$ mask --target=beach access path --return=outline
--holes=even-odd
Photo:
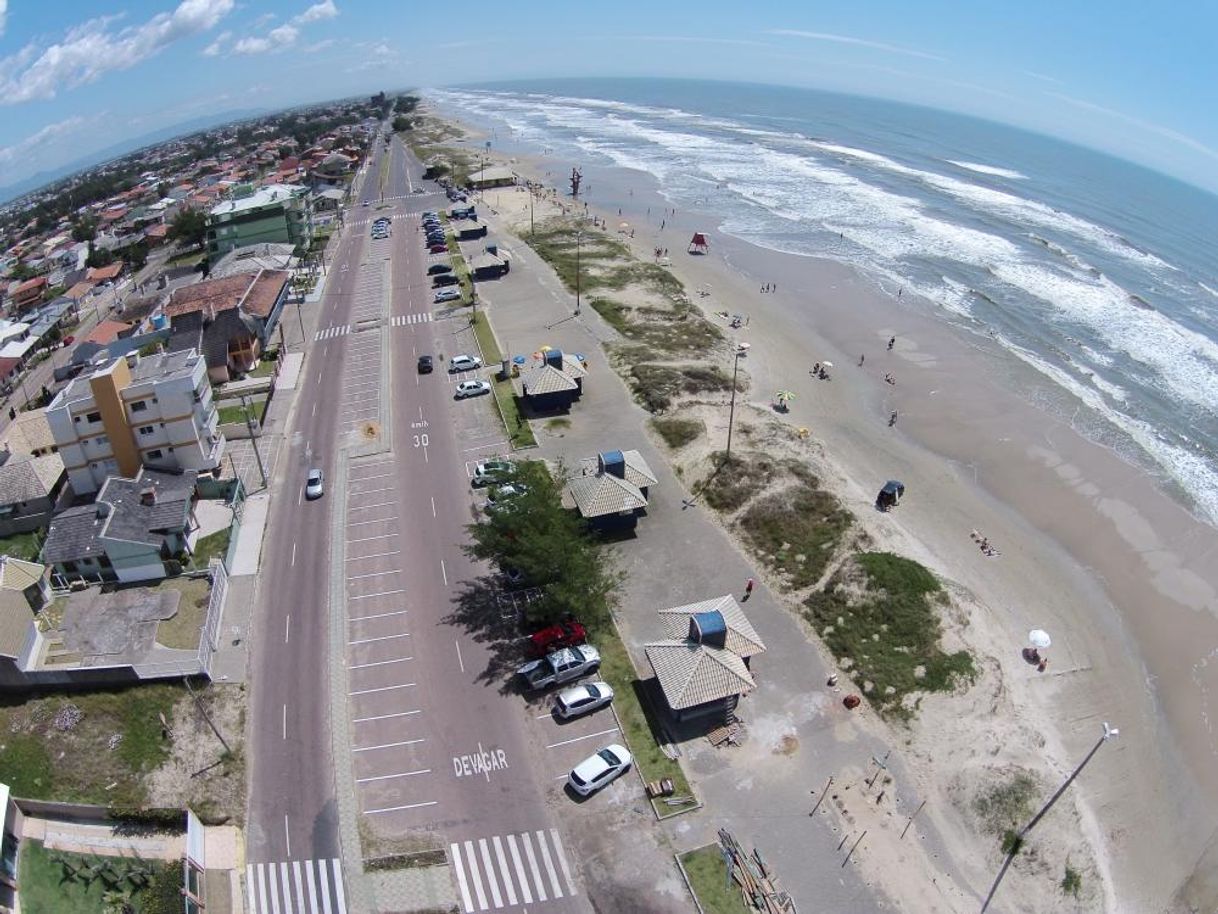
[[[718,828],[725,827],[743,843],[760,849],[798,904],[859,912],[890,910],[888,900],[860,877],[854,862],[843,869],[842,861],[862,827],[844,835],[825,801],[814,818],[809,816],[829,776],[835,778],[834,794],[869,777],[876,771],[871,760],[893,750],[886,764],[892,779],[884,801],[898,830],[921,801],[904,769],[898,748],[885,744],[857,725],[855,717],[870,711],[846,711],[840,694],[825,685],[830,672],[817,648],[773,594],[762,585],[744,607],[769,649],[753,665],[760,687],[739,706],[749,734],[743,747],[715,750],[703,738],[682,744],[683,763],[706,807],[664,823],[675,850],[682,852],[713,842]],[[582,459],[612,448],[638,448],[659,477],[635,538],[614,547],[626,579],[617,619],[642,678],[651,676],[641,645],[662,638],[658,609],[730,593],[741,596],[746,579],[758,574],[706,507],[684,505],[690,495],[649,437],[645,427],[648,416],[600,354],[598,345],[615,337],[614,331],[586,306],[576,319],[573,299],[547,265],[523,243],[515,242],[493,213],[484,214],[494,235],[512,245],[513,269],[504,280],[479,283],[479,295],[498,336],[526,354],[545,344],[588,355],[591,369],[582,396],[569,413],[570,426],[547,432],[545,420],[534,421],[542,456],[574,466]],[[936,832],[921,819],[907,837],[911,853],[938,856],[935,866],[926,868],[925,886],[910,887],[907,899],[922,896],[936,909],[976,894],[958,887]],[[591,886],[630,879],[635,834],[582,829],[575,851],[580,860],[597,860],[602,873],[584,872]],[[855,861],[869,852],[866,838],[855,851]],[[515,206],[515,194],[500,194]]]

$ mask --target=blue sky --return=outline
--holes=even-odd
[[[988,117],[1102,149],[1218,192],[1218,58],[1212,44],[1218,29],[1218,2],[1075,4],[1056,0],[960,3],[956,0],[872,0],[868,3],[742,2],[663,3],[623,0],[606,5],[536,0],[447,3],[392,2],[388,0],[90,0],[86,3],[0,0],[0,187],[129,138],[201,116],[237,109],[269,108],[377,90],[526,77],[646,75],[701,77],[794,85],[879,96]]]

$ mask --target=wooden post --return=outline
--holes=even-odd
[[[858,839],[851,848],[840,867],[844,868],[854,851],[861,842],[867,833],[865,829]]]
[[[225,751],[231,753],[232,751],[231,747],[224,738],[204,708],[200,699],[196,692],[191,688],[188,677],[183,676],[183,683],[193,699],[197,709],[218,739],[224,747]]]
[[[821,803],[827,794],[830,787],[833,782],[833,777],[830,776],[821,794],[809,815],[814,816]]]
[[[924,799],[915,811],[910,817],[900,836],[899,840],[904,838],[914,819],[920,812],[925,805],[927,801]]]

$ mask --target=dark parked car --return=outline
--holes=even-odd
[[[418,374],[423,374],[432,373],[434,367],[432,355],[422,355],[418,357],[417,368]]]
[[[442,244],[438,244],[429,246],[429,253],[436,254],[446,253],[448,249],[446,245]]]
[[[459,278],[454,274],[450,272],[432,276],[433,287],[439,287],[455,285],[459,283]]]
[[[441,274],[451,273],[453,269],[451,265],[446,263],[436,263],[429,266],[427,271],[428,275],[434,276]]]

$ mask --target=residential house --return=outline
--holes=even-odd
[[[0,435],[0,458],[7,459],[13,456],[39,457],[58,452],[58,447],[52,434],[43,409],[20,411]]]
[[[143,233],[149,247],[152,248],[158,247],[165,243],[168,237],[169,226],[162,222],[147,226]]]
[[[0,687],[22,684],[24,664],[36,639],[34,628],[35,613],[49,603],[52,598],[49,579],[50,569],[43,564],[21,560],[5,555],[0,555]]]
[[[486,166],[475,172],[471,173],[467,183],[471,188],[478,189],[515,185],[519,179],[518,175],[510,169],[502,166]]]
[[[193,349],[141,357],[137,351],[123,357],[100,359],[66,384],[45,411],[75,494],[82,495],[97,491],[107,478],[117,473],[130,477],[137,474],[141,465],[203,472],[218,470],[226,441],[217,429],[217,417],[204,358]]]
[[[80,578],[128,583],[165,578],[175,571],[170,562],[188,551],[188,536],[194,522],[197,474],[194,470],[173,471],[141,467],[132,478],[113,476],[106,478],[94,504],[74,507],[60,513],[52,520],[42,552],[42,560],[64,579]]]
[[[97,284],[116,281],[122,273],[125,265],[123,261],[117,260],[106,266],[90,268],[86,275],[86,281],[92,282]]]
[[[765,650],[764,644],[734,598],[728,595],[721,597],[660,611],[662,625],[670,639],[644,645],[644,649],[660,691],[673,717],[679,722],[721,714],[729,724],[740,697],[757,687],[750,670],[750,659]]]
[[[41,300],[48,287],[47,276],[37,276],[19,284],[9,292],[9,300],[15,312],[19,314],[37,305]]]
[[[255,190],[246,185],[238,185],[234,190],[234,198],[215,205],[208,214],[207,239],[209,255],[215,258],[236,248],[256,243],[279,242],[308,247],[312,238],[312,212],[307,191],[303,186],[271,185]]]
[[[261,269],[253,273],[240,273],[175,289],[161,312],[170,322],[171,335],[170,348],[175,350],[190,347],[202,352],[206,360],[208,375],[213,381],[222,383],[255,367],[264,349],[268,346],[288,296],[291,275],[286,271]]]
[[[0,537],[37,530],[46,526],[54,512],[64,507],[71,498],[71,491],[67,485],[67,477],[62,458],[57,453],[34,457],[23,455],[9,457],[0,467]]]

